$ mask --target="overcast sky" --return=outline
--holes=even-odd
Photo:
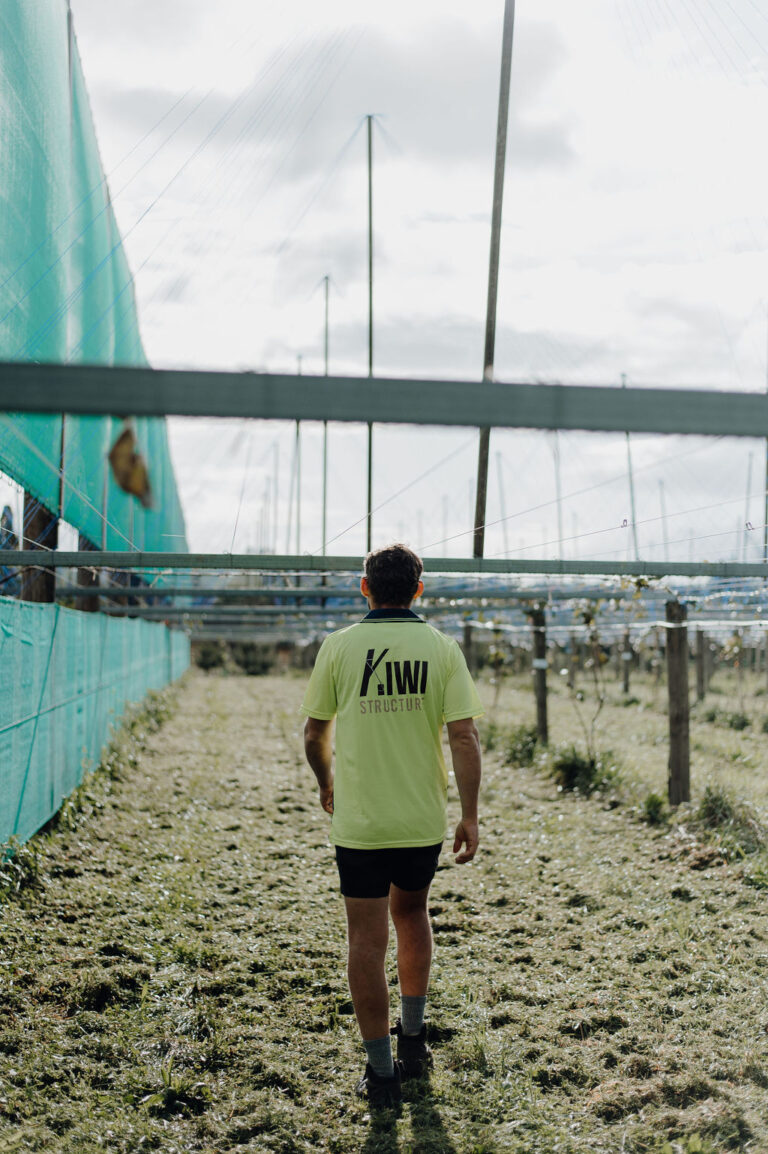
[[[331,276],[330,370],[334,373],[367,372],[367,296],[365,114],[374,113],[375,373],[477,379],[481,376],[503,0],[368,3],[237,0],[71,0],[104,163],[136,282],[145,348],[155,366],[257,368],[322,373],[323,276]],[[764,155],[768,107],[768,13],[760,0],[581,0],[517,0],[495,369],[497,379],[613,384],[697,385],[754,390],[765,389],[768,300],[768,168]],[[489,531],[487,554],[628,558],[633,552],[625,439],[507,433],[493,436],[488,519],[510,518]],[[669,556],[686,559],[757,554],[762,533],[744,534],[746,520],[761,526],[765,444],[633,438],[640,554]],[[173,422],[173,444],[192,548],[285,548],[294,430],[287,425]],[[375,445],[375,538],[401,537],[431,553],[467,554],[477,437],[470,432],[377,430]],[[364,515],[365,452],[363,431],[335,425],[330,433],[330,552],[355,553],[364,549]],[[303,431],[301,550],[320,549],[320,429],[309,425]],[[559,455],[562,504],[558,521],[555,462]],[[274,524],[276,462],[278,531]]]

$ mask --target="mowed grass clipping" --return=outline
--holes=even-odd
[[[494,748],[486,754],[480,854],[472,867],[456,867],[444,853],[432,899],[436,949],[429,1013],[433,1026],[435,1069],[429,1084],[408,1089],[401,1117],[373,1117],[352,1093],[363,1059],[344,974],[344,921],[327,829],[302,752],[298,706],[305,684],[299,677],[225,677],[196,673],[137,722],[52,830],[18,854],[0,911],[0,1151],[127,1152],[327,1151],[480,1154],[484,1152],[757,1151],[768,1150],[768,918],[760,852],[745,858],[707,841],[713,830],[659,814],[651,825],[641,799],[658,786],[656,762],[642,780],[642,755],[666,722],[650,688],[631,708],[606,704],[596,741],[609,745],[625,776],[589,797],[563,790],[541,768],[504,765],[504,732],[534,717],[529,679],[506,684],[496,707]],[[579,727],[559,686],[551,699],[554,740],[579,744]],[[719,771],[694,750],[696,805]],[[721,727],[712,748],[744,736]],[[705,814],[718,814],[723,796],[712,793]],[[481,682],[481,694],[491,705],[495,688]],[[694,738],[706,747],[706,722]]]

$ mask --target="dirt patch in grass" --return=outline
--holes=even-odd
[[[176,1154],[240,1151],[454,1154],[621,1151],[759,1150],[768,1130],[768,1014],[761,999],[768,968],[768,915],[760,885],[745,885],[740,863],[714,857],[692,870],[670,827],[648,825],[630,808],[563,794],[534,770],[504,767],[501,750],[487,754],[481,854],[471,867],[458,868],[445,854],[433,890],[436,954],[430,1006],[437,1063],[429,1086],[410,1087],[398,1120],[372,1118],[352,1094],[362,1055],[345,981],[343,916],[326,828],[300,747],[299,679],[195,676],[186,682],[160,732],[138,732],[113,773],[91,779],[81,807],[35,843],[35,879],[0,907],[0,1150],[83,1153],[155,1150]]]

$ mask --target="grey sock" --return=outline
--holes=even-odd
[[[367,1056],[367,1060],[376,1075],[386,1078],[392,1078],[394,1074],[394,1068],[390,1034],[383,1037],[363,1041]]]
[[[401,1022],[403,1034],[412,1036],[420,1033],[424,1020],[426,1001],[426,996],[410,996],[402,995],[401,1000]]]

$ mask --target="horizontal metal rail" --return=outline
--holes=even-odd
[[[361,573],[363,557],[336,556],[188,553],[158,553],[95,551],[69,552],[63,551],[19,550],[0,552],[0,563],[14,567],[77,568],[105,568],[125,570],[164,570],[168,571],[205,570],[276,572],[292,574],[315,573]],[[643,577],[657,580],[666,577],[768,578],[768,563],[653,561],[603,561],[473,558],[423,558],[426,574],[466,574]]]
[[[216,599],[203,605],[195,604],[191,609],[211,609],[221,602],[252,602],[256,604],[268,604],[275,601],[288,602],[320,598],[351,601],[362,607],[361,594],[357,588],[334,586],[318,586],[262,587],[258,589],[178,586],[139,587],[68,586],[56,585],[56,600],[81,599],[98,597],[106,601],[120,601],[135,599],[144,602],[155,602],[167,599],[196,600],[203,597]],[[555,601],[579,599],[600,599],[608,596],[616,600],[636,597],[635,589],[617,589],[594,585],[567,589],[540,587],[456,586],[438,587],[430,585],[417,603],[430,605],[445,600],[468,601],[474,604],[499,601],[529,601],[534,598]],[[666,591],[650,588],[643,593],[652,598],[669,597]]]
[[[182,620],[186,619],[227,620],[232,618],[249,621],[267,620],[272,619],[279,620],[290,617],[316,617],[335,618],[351,616],[359,618],[365,614],[366,608],[362,605],[353,607],[289,606],[200,606],[187,608],[168,606],[125,606],[110,611],[110,616],[123,616],[159,620]],[[455,612],[447,607],[441,612]]]
[[[361,620],[365,613],[365,607],[323,607],[314,605],[305,607],[255,606],[209,606],[188,608],[147,606],[127,606],[111,611],[110,615],[180,623],[185,626],[200,621],[207,627],[221,622],[228,625],[260,623],[264,625],[286,621],[320,618],[330,621],[351,618]],[[741,608],[723,612],[722,608],[698,608],[687,623],[712,621],[720,624],[761,625],[766,606],[760,605],[751,616]],[[415,607],[416,611],[427,616],[431,620],[453,617],[463,621],[480,611],[475,601],[461,606],[437,605]],[[496,622],[526,622],[527,616],[524,609],[516,604],[486,608],[481,622],[472,622],[492,629]],[[573,630],[580,628],[580,623],[572,621],[568,610],[563,603],[550,609],[550,620],[560,622],[565,618]],[[617,613],[603,612],[601,622],[609,622],[613,616],[622,621],[626,621],[626,610]],[[643,623],[647,625],[651,619],[646,617]],[[655,612],[662,611],[654,605]]]
[[[248,588],[176,586],[125,586],[121,587],[103,586],[67,586],[57,585],[56,592],[57,599],[98,597],[108,600],[122,600],[136,598],[143,600],[156,600],[160,598],[180,598],[184,599],[213,598],[225,601],[239,601],[270,602],[276,600],[286,601],[301,598],[354,598],[359,602],[363,601],[358,587],[343,586],[265,586],[257,588]]]
[[[196,370],[158,370],[145,367],[104,367],[0,362],[0,412],[65,412],[74,414],[163,415],[415,424],[425,425],[760,437],[768,436],[768,395],[710,389],[613,387],[441,380],[323,376],[259,373],[207,372]]]

